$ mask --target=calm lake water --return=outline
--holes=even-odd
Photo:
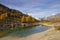
[[[24,37],[26,36],[30,36],[29,35],[41,32],[45,31],[49,28],[48,27],[40,25],[39,26],[31,27],[23,29],[23,27],[21,30],[11,33],[11,35]]]

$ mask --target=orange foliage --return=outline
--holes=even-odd
[[[1,20],[7,17],[7,13],[2,14],[0,16],[0,20]]]

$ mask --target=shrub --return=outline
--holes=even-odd
[[[55,30],[60,30],[60,26],[54,26]]]

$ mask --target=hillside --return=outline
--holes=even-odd
[[[15,26],[21,26],[21,23],[31,23],[39,21],[33,17],[23,13],[20,11],[13,9],[11,9],[1,4],[0,5],[0,28],[2,29],[3,28],[7,28]]]
[[[60,13],[57,13],[57,14],[49,16],[46,18],[44,19],[52,22],[60,22]]]

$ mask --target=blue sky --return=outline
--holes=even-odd
[[[24,13],[29,13],[27,14],[34,16],[32,17],[38,18],[43,17],[41,18],[45,17],[56,14],[56,13],[60,13],[60,0],[0,0],[0,4],[1,3],[9,7],[10,8],[19,10],[23,12]]]

